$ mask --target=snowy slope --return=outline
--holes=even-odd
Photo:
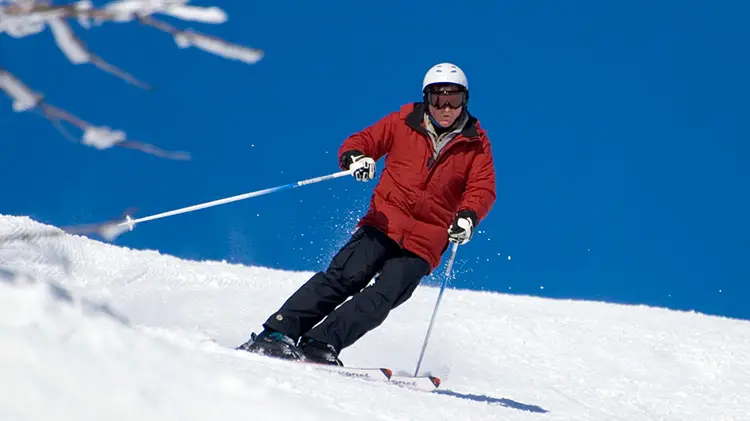
[[[655,308],[547,299],[461,290],[447,290],[423,368],[444,378],[439,392],[430,394],[337,376],[306,366],[271,360],[229,349],[241,343],[309,274],[211,262],[186,261],[152,251],[135,251],[69,235],[26,218],[0,216],[0,420],[203,420],[226,416],[237,419],[312,420],[676,420],[750,420],[750,322]],[[395,311],[381,327],[341,354],[346,365],[387,367],[413,372],[437,292],[436,288],[420,287],[410,301]]]

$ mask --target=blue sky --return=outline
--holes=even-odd
[[[179,50],[168,35],[132,23],[75,31],[97,54],[157,87],[155,92],[140,91],[91,66],[73,66],[56,48],[48,31],[19,41],[0,36],[0,63],[56,104],[94,123],[125,129],[132,138],[192,153],[192,162],[167,161],[126,149],[99,151],[68,142],[38,115],[12,113],[8,99],[0,97],[0,180],[4,181],[0,213],[30,216],[55,226],[106,220],[133,205],[142,216],[338,171],[336,153],[342,140],[407,102],[419,100],[422,76],[432,64],[450,60],[466,70],[471,88],[470,110],[490,133],[497,171],[498,201],[473,241],[460,249],[453,286],[561,298],[579,298],[656,305],[750,319],[750,263],[750,200],[748,194],[750,63],[747,53],[749,4],[742,2],[663,1],[503,2],[225,2],[213,2],[228,12],[231,20],[220,26],[193,24],[189,26],[267,51],[263,60],[253,66],[229,61],[195,50]],[[191,259],[214,259],[295,270],[322,270],[366,208],[373,186],[341,179],[143,224],[114,241],[118,245],[159,251]]]

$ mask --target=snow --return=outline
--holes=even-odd
[[[174,6],[164,10],[163,13],[170,15],[183,20],[197,21],[207,23],[213,23],[218,24],[226,22],[228,18],[225,12],[221,9],[217,7],[199,7],[185,5],[181,6]]]
[[[0,34],[5,33],[15,38],[20,38],[39,33],[44,30],[46,24],[61,21],[67,12],[61,8],[51,8],[41,7],[36,11],[29,13],[6,13],[3,7],[3,2],[0,1]],[[92,4],[89,0],[85,0],[68,4],[80,12],[79,21],[85,24],[86,18],[84,13],[92,8]],[[39,6],[30,1],[11,1],[6,4],[22,10],[30,10],[35,6]]]
[[[171,5],[177,5],[186,3],[186,0],[178,0],[174,1],[168,0],[118,0],[107,3],[103,8],[113,16],[114,20],[120,22],[129,21],[135,19],[139,16],[147,16],[154,13],[160,12]]]
[[[125,232],[130,230],[131,232],[134,227],[133,219],[127,216],[127,220],[122,222],[116,223],[118,222],[105,224],[97,231],[101,236],[108,241],[112,241]]]
[[[221,9],[217,7],[209,7],[189,6],[187,0],[118,0],[107,3],[104,8],[107,12],[111,14],[114,20],[122,22],[132,20],[139,16],[147,16],[152,14],[163,13],[181,19],[215,24],[224,23],[227,19],[226,13]]]
[[[84,144],[100,149],[107,149],[125,140],[126,139],[125,132],[118,130],[113,130],[108,127],[102,126],[98,127],[90,126],[85,129],[83,139]]]
[[[151,250],[134,250],[66,234],[25,217],[0,215],[0,420],[142,420],[270,419],[279,420],[620,420],[747,420],[750,404],[750,322],[658,308],[571,300],[555,300],[499,293],[446,289],[422,368],[444,380],[438,393],[422,393],[385,384],[349,379],[308,366],[263,358],[231,349],[240,343],[311,274],[217,262],[183,260]],[[438,289],[422,285],[408,302],[394,311],[386,322],[340,355],[349,366],[385,366],[408,373],[414,370]]]
[[[0,34],[6,33],[10,36],[16,38],[20,38],[36,34],[44,30],[45,26],[45,17],[38,13],[20,16],[3,13],[0,9]]]
[[[19,112],[26,111],[35,107],[36,107],[41,99],[41,95],[37,94],[29,88],[22,82],[10,73],[0,68],[0,90],[3,90],[13,101],[12,107],[14,111]]]
[[[263,52],[260,50],[246,47],[239,45],[232,44],[223,40],[195,32],[189,29],[174,34],[174,39],[179,48],[186,48],[193,46],[203,50],[228,59],[236,60],[251,64],[255,63],[263,58]]]
[[[80,64],[89,62],[89,53],[79,40],[76,38],[68,24],[61,19],[51,19],[48,23],[52,31],[56,43],[70,61],[75,64]]]

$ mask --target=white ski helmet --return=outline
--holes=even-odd
[[[433,84],[444,83],[450,83],[462,86],[468,95],[468,81],[463,71],[456,65],[449,63],[440,63],[430,68],[425,75],[423,81],[423,94],[427,87]]]

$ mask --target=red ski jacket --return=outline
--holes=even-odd
[[[462,132],[443,147],[435,160],[433,156],[432,142],[423,123],[425,108],[424,103],[411,103],[388,115],[369,127],[348,137],[339,149],[339,160],[347,152],[354,150],[360,151],[377,161],[385,155],[385,166],[372,196],[369,209],[356,226],[369,225],[380,229],[404,248],[425,259],[433,270],[439,265],[442,255],[448,247],[448,229],[459,211],[466,210],[475,212],[477,225],[488,214],[496,199],[496,187],[494,167],[489,139],[476,118],[470,116]],[[342,170],[349,166],[341,162]]]

